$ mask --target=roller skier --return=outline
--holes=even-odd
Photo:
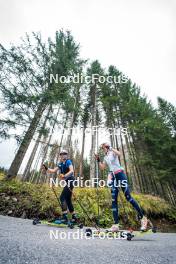
[[[72,162],[69,158],[68,160],[68,153],[66,150],[62,150],[59,155],[60,155],[60,160],[57,165],[58,166],[53,169],[49,168],[44,164],[42,166],[42,170],[46,170],[44,171],[50,174],[55,173],[57,173],[59,169],[60,171],[60,178],[63,180],[65,180],[66,184],[62,191],[62,192],[59,198],[60,200],[62,211],[62,223],[68,224],[68,210],[71,215],[72,215],[72,219],[71,222],[73,223],[77,223],[77,216],[76,216],[72,202],[72,195],[73,187],[74,189],[73,183],[75,179],[74,174],[74,170]]]
[[[120,186],[124,194],[127,201],[130,202],[134,209],[137,211],[141,224],[140,230],[142,231],[146,231],[148,227],[149,221],[138,204],[132,196],[131,196],[128,184],[127,177],[124,171],[123,167],[121,167],[119,160],[120,155],[120,151],[113,148],[107,143],[102,143],[101,147],[104,153],[104,159],[102,163],[98,155],[99,154],[95,154],[95,157],[98,163],[101,170],[103,170],[108,167],[109,169],[108,180],[111,181],[111,186],[112,204],[112,208],[114,223],[110,229],[110,231],[114,232],[118,232],[119,230],[119,221],[118,208],[118,204],[117,200],[118,200],[119,187],[116,183],[120,183],[124,182]]]

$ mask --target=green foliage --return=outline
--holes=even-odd
[[[6,215],[12,210],[11,216],[31,218],[39,217],[42,219],[51,219],[60,215],[61,214],[61,210],[51,188],[47,185],[38,185],[21,182],[17,180],[8,181],[2,180],[0,182],[0,213]],[[86,211],[95,222],[98,216],[98,209],[97,200],[99,200],[100,222],[101,226],[110,226],[113,222],[111,209],[111,197],[109,188],[75,188],[74,192],[76,197],[73,201],[75,206],[76,211],[82,220],[87,225],[91,225],[91,224],[84,214],[79,204],[76,200],[80,201]],[[167,202],[160,198],[149,195],[133,194],[134,198],[139,202],[147,215],[156,219],[165,218],[169,221],[173,222],[176,221],[176,211]],[[124,214],[127,213],[129,218],[128,225],[137,226],[138,222],[136,219],[136,214],[132,207],[125,199],[122,194],[119,200],[120,214],[121,223],[124,223]],[[61,188],[56,188],[58,195],[61,193]],[[13,201],[13,197],[17,199],[17,202]],[[125,207],[125,213],[123,212]]]
[[[106,116],[106,126],[117,126],[121,125],[128,128],[129,135],[132,139],[136,159],[132,161],[134,166],[138,166],[142,174],[146,177],[148,177],[149,170],[153,172],[156,180],[161,182],[166,181],[175,186],[176,160],[176,141],[174,135],[176,119],[176,108],[165,100],[158,98],[159,110],[155,109],[144,95],[141,95],[140,88],[137,86],[129,79],[127,83],[113,84],[111,86],[108,84],[101,85],[101,100]],[[122,74],[113,66],[110,66],[108,70],[108,75],[118,77]],[[149,186],[147,186],[149,194],[151,191]]]
[[[44,218],[51,218],[58,214],[61,210],[58,210],[58,205],[54,195],[48,187],[47,185],[35,185],[28,183],[23,183],[17,180],[15,180],[8,182],[4,180],[0,182],[0,191],[1,195],[0,197],[1,201],[0,210],[2,214],[8,214],[8,211],[11,210],[13,211],[12,215],[19,217],[25,215],[26,218],[33,218],[37,216]],[[14,197],[18,200],[15,203],[12,199]],[[7,201],[5,197],[10,197]]]
[[[163,99],[159,97],[158,98],[158,110],[159,114],[163,120],[165,124],[169,127],[170,130],[173,135],[176,135],[176,107],[170,103]]]
[[[22,126],[26,127],[30,124],[39,105],[44,105],[44,109],[48,105],[53,105],[61,102],[64,104],[68,105],[65,99],[70,95],[71,85],[60,83],[50,82],[50,74],[61,76],[67,76],[78,72],[84,62],[79,57],[79,46],[74,40],[70,32],[57,31],[55,37],[54,41],[49,40],[45,42],[43,41],[40,33],[33,32],[31,35],[26,34],[26,35],[18,46],[11,45],[7,50],[3,45],[0,44],[0,64],[1,68],[0,77],[0,92],[2,96],[2,103],[7,113],[7,117],[4,117],[4,120],[0,120],[0,136],[6,139],[12,135],[8,132],[8,128],[15,128],[18,126]]]

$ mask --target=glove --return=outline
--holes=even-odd
[[[43,168],[46,172],[48,169],[48,167],[44,164],[42,164],[42,170]]]
[[[59,175],[60,179],[64,179],[65,175],[64,177],[64,174],[61,174]]]
[[[95,154],[95,159],[98,161],[96,162],[100,162],[100,158],[98,154]]]

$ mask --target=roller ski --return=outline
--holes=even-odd
[[[76,221],[73,219],[67,221],[64,219],[56,219],[51,221],[43,220],[38,219],[40,218],[35,218],[33,221],[33,225],[38,225],[40,224],[54,227],[63,228],[68,228],[72,229],[74,228],[78,228],[82,229],[83,228],[83,224],[79,222],[79,220]]]
[[[89,229],[91,228],[86,229],[86,235],[92,237],[97,237],[102,238],[102,237],[106,238],[125,239],[131,242],[132,238],[141,236],[149,234],[156,233],[156,227],[154,227],[152,223],[148,218],[147,221],[147,228],[146,225],[144,230],[144,226],[142,224],[142,218],[141,220],[141,226],[140,230],[134,230],[130,228],[129,230],[121,229],[120,228],[118,224],[113,225],[110,229],[105,230],[95,229],[97,230]],[[145,225],[146,223],[146,218],[145,220]]]
[[[124,238],[125,237],[128,239],[126,240],[131,240],[133,237],[138,236],[142,236],[148,234],[156,233],[156,227],[154,227],[152,223],[147,217],[143,216],[141,220],[141,225],[140,230],[134,230],[130,228],[131,229],[125,230],[121,230],[118,224],[112,226],[111,229],[105,231],[108,233],[120,233],[120,237]]]
[[[119,227],[119,225],[113,225],[110,230],[106,230],[107,233],[116,232],[114,233],[119,233],[122,238],[126,237],[126,239],[130,241],[132,238],[141,236],[149,234],[156,233],[156,227],[154,227],[151,221],[144,216],[141,220],[141,225],[140,230],[134,230],[130,228],[131,229],[125,230],[121,230]]]

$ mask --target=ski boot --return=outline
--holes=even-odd
[[[81,230],[83,228],[83,224],[81,222],[80,224],[80,219],[78,218],[77,217],[74,213],[72,216],[72,219],[70,221],[70,225],[69,223],[70,228],[74,228],[74,226],[78,226]]]
[[[54,223],[60,225],[58,224],[63,224],[68,225],[69,221],[68,220],[67,215],[65,212],[60,219],[56,219],[54,222]]]

